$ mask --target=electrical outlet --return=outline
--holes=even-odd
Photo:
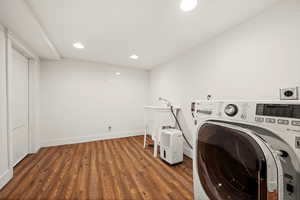
[[[108,131],[111,132],[112,128],[111,126],[108,126]]]
[[[298,87],[293,87],[289,88],[284,88],[280,89],[280,99],[283,100],[299,100],[299,94]]]

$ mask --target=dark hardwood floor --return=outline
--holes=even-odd
[[[153,148],[143,149],[143,137],[135,137],[86,143],[45,148],[42,148],[38,154],[28,156],[14,168],[14,178],[0,192],[0,199],[81,199],[118,200],[171,200],[175,199],[182,200],[193,200],[192,170],[192,159],[185,158],[184,163],[172,167],[163,162],[158,158],[154,158],[152,154]]]

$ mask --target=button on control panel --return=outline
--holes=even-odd
[[[300,126],[300,121],[292,121],[292,125],[295,126]]]
[[[265,121],[267,123],[272,123],[272,124],[276,123],[276,120],[273,118],[266,118]]]
[[[264,123],[272,124],[285,125],[289,125],[290,123],[290,121],[285,119],[277,119],[277,120],[274,118],[269,118],[259,117],[255,117],[255,121],[261,123],[266,122]],[[291,125],[296,126],[300,126],[300,121],[291,121]]]
[[[262,117],[255,117],[255,121],[258,122],[264,122],[264,118]]]
[[[289,124],[289,120],[278,119],[277,123],[283,125],[288,125]]]

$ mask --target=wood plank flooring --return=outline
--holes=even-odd
[[[185,158],[184,163],[172,167],[168,165],[152,155],[153,148],[143,149],[143,137],[138,136],[129,138],[117,139],[54,147],[42,148],[38,154],[28,156],[14,168],[14,178],[0,192],[0,200],[19,199],[81,199],[118,200],[189,200],[193,199],[192,170],[192,159]]]

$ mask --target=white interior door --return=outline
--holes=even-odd
[[[10,79],[9,83],[10,95],[9,99],[10,111],[10,130],[12,146],[13,153],[12,154],[12,160],[14,166],[24,158],[28,154],[29,150],[29,145],[28,116],[28,59],[13,49],[13,53],[11,69],[9,71],[9,75]]]

